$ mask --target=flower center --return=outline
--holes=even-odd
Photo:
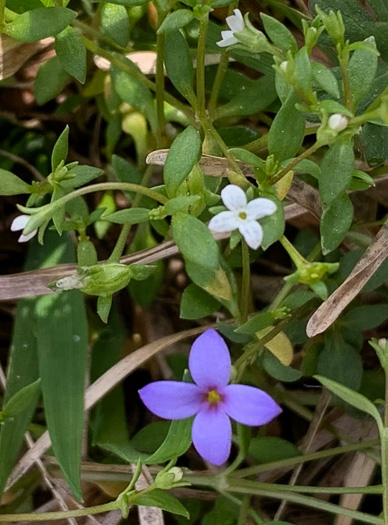
[[[206,400],[212,405],[218,404],[221,400],[221,395],[215,389],[211,389],[207,394],[207,396]]]
[[[244,220],[247,218],[247,213],[243,211],[242,211],[238,213],[239,218],[240,218]]]

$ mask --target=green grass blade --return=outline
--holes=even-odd
[[[80,478],[81,454],[84,414],[84,392],[87,361],[87,322],[83,296],[78,290],[39,297],[36,304],[36,332],[40,374],[46,420],[55,456],[70,487],[77,499],[82,500]],[[59,249],[63,250],[63,258],[61,262],[71,262],[74,258],[73,247],[68,236],[63,236],[60,241],[62,244]]]
[[[38,360],[35,329],[35,308],[37,298],[19,299],[16,313],[7,374],[7,382],[4,397],[4,404],[23,388],[37,380],[39,375],[38,370]],[[0,432],[0,498],[3,492],[8,476],[12,469],[23,442],[24,435],[33,415],[38,396],[36,395],[35,403],[31,399],[31,404],[27,410],[12,419],[7,419],[1,427]],[[40,246],[36,240],[30,241],[25,271],[33,270],[54,265],[64,260],[64,249],[58,246],[58,236],[48,232],[44,246]]]

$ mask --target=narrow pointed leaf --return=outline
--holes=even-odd
[[[70,291],[59,294],[43,296],[38,299],[36,307],[36,331],[39,361],[39,367],[46,420],[52,443],[54,453],[64,475],[77,499],[82,500],[80,481],[81,450],[84,416],[84,392],[87,355],[87,322],[83,295],[78,291]],[[63,242],[59,247],[63,255],[62,262],[69,262],[75,259],[69,235],[63,235]]]

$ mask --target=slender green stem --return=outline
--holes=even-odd
[[[302,160],[308,157],[317,150],[322,147],[322,144],[315,142],[311,147],[307,149],[301,154],[294,159],[286,166],[273,177],[272,177],[270,182],[272,185],[276,183],[280,180]]]
[[[200,120],[202,126],[206,135],[207,132],[214,140],[217,144],[223,154],[228,161],[234,172],[240,177],[241,181],[241,185],[249,185],[244,175],[233,156],[229,151],[225,143],[209,119],[205,114]]]
[[[239,516],[238,520],[237,525],[245,525],[247,521],[247,517],[250,505],[251,496],[244,496],[242,502],[239,512]]]
[[[119,509],[118,501],[114,501],[108,503],[91,507],[71,510],[66,511],[50,512],[39,514],[33,513],[11,514],[1,514],[1,522],[14,522],[21,521],[34,522],[41,521],[62,520],[62,519],[79,517],[103,513]]]
[[[114,248],[111,254],[107,260],[107,264],[108,263],[120,262],[120,259],[124,251],[127,239],[131,229],[132,225],[130,224],[124,224],[117,240]]]
[[[156,92],[156,84],[150,80],[135,67],[133,67],[126,63],[124,58],[117,55],[102,48],[84,36],[82,38],[85,46],[89,51],[108,60],[119,68],[138,80],[155,92]],[[185,115],[192,124],[196,124],[193,113],[190,108],[168,93],[169,92],[164,91],[164,100],[175,107]]]
[[[288,295],[291,291],[294,286],[292,283],[286,282],[281,289],[270,305],[268,309],[268,311],[273,311],[277,309]]]
[[[343,454],[369,449],[377,446],[380,444],[380,440],[376,439],[371,441],[347,445],[317,452],[285,459],[261,465],[257,465],[234,472],[230,477],[240,478],[243,477],[247,477],[259,474],[265,472],[282,468],[291,467],[307,462],[321,459]]]
[[[213,120],[215,115],[217,104],[221,86],[228,67],[229,55],[224,47],[221,52],[221,56],[214,81],[208,105],[208,111],[210,119]]]
[[[156,75],[155,79],[156,87],[156,106],[158,123],[159,135],[159,140],[163,134],[165,127],[164,104],[165,83],[164,74],[164,55],[165,33],[157,33],[157,38],[156,45],[157,49],[156,70]],[[160,24],[163,20],[163,16],[159,16]],[[161,143],[158,147],[162,147]]]
[[[119,262],[122,255],[124,251],[127,238],[130,232],[132,225],[124,225],[116,242],[114,249],[111,254],[107,261],[108,262]],[[147,187],[152,173],[153,168],[150,164],[146,169],[139,186]],[[132,206],[137,207],[141,199],[141,194],[137,193]]]
[[[49,204],[42,206],[40,211],[39,208],[27,208],[23,206],[19,206],[20,210],[26,213],[32,211],[31,215],[36,215],[43,212],[44,208],[44,216],[49,219],[54,211],[54,210],[63,206],[68,202],[80,196],[99,191],[112,190],[117,190],[140,193],[141,194],[147,196],[164,205],[168,200],[167,198],[156,191],[142,186],[138,184],[115,182],[107,182],[105,183],[99,183],[78,189]],[[25,229],[25,234],[29,233],[35,229],[33,225],[31,230],[28,226]]]
[[[202,16],[200,23],[197,51],[196,81],[197,102],[197,106],[198,118],[202,120],[205,116],[205,62],[206,42],[207,32],[209,20],[209,14],[207,13]]]
[[[306,260],[296,249],[288,239],[283,235],[279,240],[283,247],[287,252],[293,262],[297,268],[298,268],[306,264],[310,264]]]
[[[338,54],[339,62],[341,70],[343,84],[344,94],[344,98],[345,106],[351,111],[353,111],[352,93],[351,92],[349,72],[349,52],[347,51],[339,50]]]
[[[227,489],[233,492],[249,494],[281,500],[285,500],[315,509],[319,509],[336,515],[341,514],[366,523],[378,525],[385,525],[383,519],[372,515],[342,507],[338,505],[326,502],[320,499],[293,493],[288,489],[291,488],[287,486],[286,490],[270,490],[262,488],[258,488],[258,483],[246,480],[241,485],[240,482],[244,480],[239,480],[239,485],[230,484]],[[273,486],[279,488],[278,484]]]
[[[243,238],[241,242],[242,258],[242,282],[240,298],[240,312],[241,316],[240,321],[241,324],[245,323],[248,319],[248,314],[250,295],[250,270],[249,249],[244,239]]]

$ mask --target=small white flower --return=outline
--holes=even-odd
[[[209,223],[209,229],[214,233],[229,232],[237,229],[243,237],[248,246],[253,249],[257,249],[261,244],[263,237],[263,230],[257,220],[275,213],[277,207],[273,201],[265,198],[258,198],[254,199],[248,203],[245,193],[241,188],[235,185],[227,185],[221,192],[221,197],[224,204],[229,210],[221,212],[212,218]]]
[[[328,126],[331,130],[339,132],[344,130],[348,126],[349,120],[345,115],[339,114],[332,114],[329,119],[328,122]]]
[[[221,31],[222,40],[216,43],[220,47],[225,47],[233,45],[238,43],[238,40],[234,36],[234,32],[240,32],[244,30],[244,20],[241,12],[239,9],[235,9],[234,14],[226,18],[226,22],[230,30],[225,31]]]
[[[23,214],[18,216],[12,221],[11,228],[10,226],[11,231],[15,231],[24,230],[27,224],[31,217],[32,216]],[[36,235],[37,231],[38,230],[33,230],[33,231],[26,235],[22,234],[21,235],[18,240],[20,243],[29,241],[32,238]]]

